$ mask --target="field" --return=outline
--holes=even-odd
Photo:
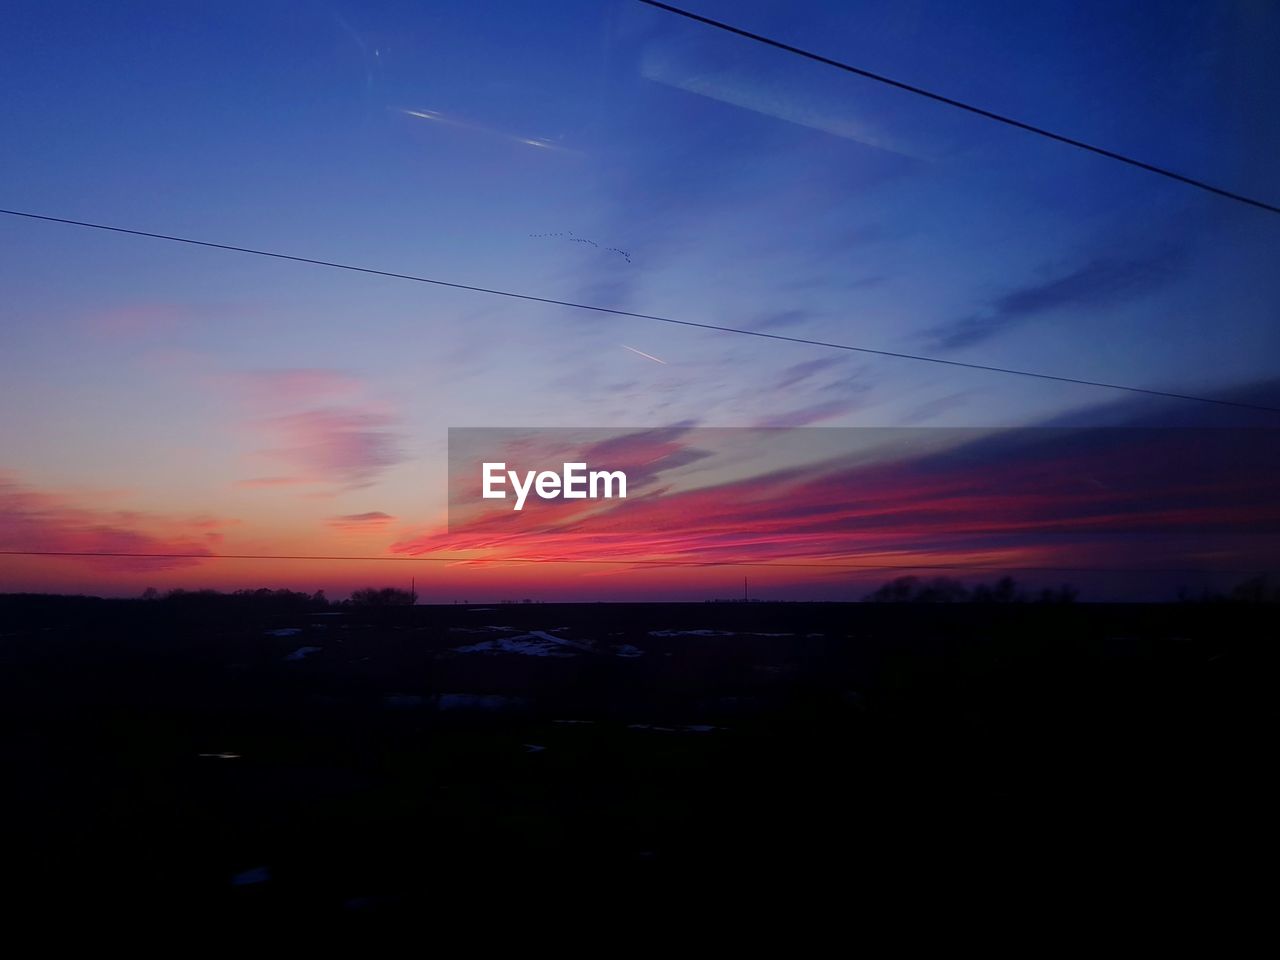
[[[993,881],[1034,891],[1057,885],[1098,895],[1208,882],[1251,840],[1270,687],[1275,609],[1216,604],[721,604],[433,606],[289,613],[243,605],[0,596],[10,896],[39,909],[76,902],[202,918],[463,915],[609,907],[629,911],[728,895],[780,904],[922,902],[928,896],[975,895]]]

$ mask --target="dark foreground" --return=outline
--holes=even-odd
[[[3,706],[7,904],[64,916],[102,906],[139,919],[159,913],[223,923],[229,918],[430,917],[432,925],[556,921],[603,910],[643,927],[655,910],[699,910],[732,901],[742,924],[756,911],[854,922],[883,908],[930,916],[935,905],[967,903],[998,913],[1027,900],[1072,898],[1086,912],[1145,899],[1243,893],[1267,769],[1275,609],[1212,605],[546,605],[419,607],[321,615],[157,602],[0,597],[0,702]]]

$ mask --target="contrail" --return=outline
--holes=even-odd
[[[467,130],[473,132],[498,137],[530,146],[559,151],[565,150],[555,143],[544,138],[530,138],[489,127],[463,119],[447,116],[439,111],[427,110],[414,110],[402,109],[402,114],[419,119],[433,121]]]
[[[624,344],[622,344],[623,348],[645,358],[660,364],[667,365],[666,361],[644,352]]]

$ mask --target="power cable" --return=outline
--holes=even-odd
[[[542,557],[485,558],[424,556],[370,556],[164,553],[94,551],[62,551],[0,550],[0,556],[91,558],[230,560],[425,562],[460,564],[561,564],[641,566],[756,567],[810,569],[848,569],[1013,570],[1031,572],[1096,573],[1234,573],[1255,574],[1267,571],[1256,568],[1120,568],[1049,566],[1024,566],[1013,564],[968,564],[804,562],[716,560],[597,559]]]
[[[1280,214],[1280,206],[1246,196],[1129,156],[1101,147],[907,83],[828,57],[656,0],[638,0],[644,4],[699,23],[913,94],[1067,145],[1272,213]]]
[[[411,281],[495,296],[631,318],[648,320],[686,327],[845,351],[942,365],[1120,391],[1150,396],[1279,413],[1280,408],[1262,405],[1043,373],[892,351],[673,318],[419,276],[233,245],[15,210],[0,209],[3,215],[154,239],[313,265],[377,276]]]

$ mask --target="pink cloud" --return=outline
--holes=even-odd
[[[357,378],[337,370],[317,368],[258,371],[233,376],[234,386],[243,391],[254,406],[278,410],[329,402],[335,398],[356,395],[362,390],[362,382]]]
[[[86,506],[63,494],[38,490],[23,484],[10,476],[0,475],[0,550],[82,553],[181,554],[185,556],[155,558],[117,557],[108,560],[85,558],[87,562],[100,563],[110,562],[116,569],[151,570],[190,566],[200,562],[198,558],[213,555],[209,545],[222,536],[215,528],[231,522],[208,517],[184,521],[136,511],[110,510]]]
[[[267,472],[240,482],[240,487],[261,488],[327,484],[329,492],[307,491],[307,496],[330,496],[334,490],[358,489],[373,484],[384,470],[403,461],[399,436],[393,428],[397,419],[383,408],[362,399],[363,381],[339,370],[303,368],[237,374],[228,380],[254,413],[253,427],[268,436],[270,445],[255,455],[283,465],[284,470]]]
[[[1280,521],[1273,494],[1280,463],[1275,445],[1224,433],[1028,431],[900,461],[867,465],[854,458],[779,470],[703,488],[672,492],[662,489],[602,506],[579,501],[555,501],[536,513],[497,508],[453,513],[449,532],[436,530],[393,544],[392,551],[413,554],[478,551],[480,560],[550,558],[658,563],[671,558],[709,563],[796,560],[819,563],[847,560],[868,564],[1075,566],[1174,565],[1199,566],[1211,552],[1220,560],[1247,563],[1261,550],[1274,549]]]
[[[284,476],[266,476],[246,479],[238,482],[238,486],[249,488],[264,488],[301,485],[310,482],[304,478]]]
[[[395,521],[395,517],[380,511],[372,511],[364,513],[339,516],[331,518],[327,521],[328,526],[343,532],[354,533],[376,532],[383,529],[389,524]]]
[[[405,460],[396,434],[389,429],[394,423],[393,418],[385,414],[352,408],[329,408],[312,410],[270,418],[263,423],[278,444],[263,454],[288,464],[292,474],[306,482],[334,484],[347,490],[370,486],[384,470]]]
[[[204,515],[199,515],[191,518],[188,522],[188,525],[197,529],[210,530],[217,530],[230,525],[237,525],[242,522],[238,520],[220,518]]]
[[[190,312],[187,308],[175,304],[155,303],[143,303],[107,309],[90,314],[85,321],[88,330],[96,335],[108,338],[135,338],[175,329],[188,319]]]

